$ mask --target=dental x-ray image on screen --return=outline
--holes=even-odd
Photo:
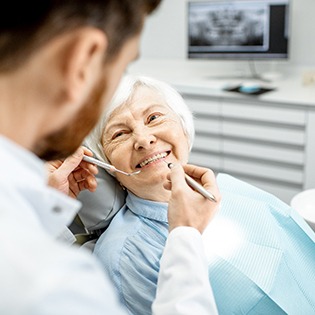
[[[188,28],[189,58],[273,58],[286,58],[288,53],[288,0],[279,0],[281,1],[269,0],[262,1],[254,0],[244,0],[242,1],[222,1],[190,2],[188,5]]]

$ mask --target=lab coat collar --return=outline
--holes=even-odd
[[[56,190],[47,186],[47,175],[43,161],[33,154],[5,137],[0,136],[0,148],[1,152],[0,157],[1,176],[6,179],[5,184],[3,181],[0,185],[5,185],[4,189],[12,191],[18,195],[23,197],[24,201],[30,205],[37,216],[44,229],[55,238],[63,234],[63,238],[67,234],[67,230],[66,226],[71,223],[75,215],[81,206],[80,202],[71,198]],[[67,238],[70,237],[68,233]]]

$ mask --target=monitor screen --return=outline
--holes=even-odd
[[[222,0],[218,1],[188,2],[188,58],[211,59],[271,59],[288,58],[289,22],[289,0],[236,0],[232,1]]]

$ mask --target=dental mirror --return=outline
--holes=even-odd
[[[110,172],[117,172],[123,174],[127,176],[131,176],[139,174],[141,172],[140,170],[130,173],[125,172],[116,168],[112,165],[101,161],[92,157],[84,155],[83,160],[89,163],[94,164],[109,171]]]

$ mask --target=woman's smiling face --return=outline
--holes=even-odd
[[[127,172],[132,172],[138,170],[142,170],[139,175],[129,177],[117,173],[116,175],[121,184],[127,188],[136,195],[146,199],[158,201],[168,201],[170,192],[162,188],[169,170],[166,162],[186,164],[188,160],[189,150],[188,140],[183,130],[179,116],[168,107],[163,97],[154,89],[144,86],[138,86],[131,99],[125,104],[117,108],[111,115],[106,125],[103,135],[102,144],[103,142],[104,152],[108,159],[114,166]]]

